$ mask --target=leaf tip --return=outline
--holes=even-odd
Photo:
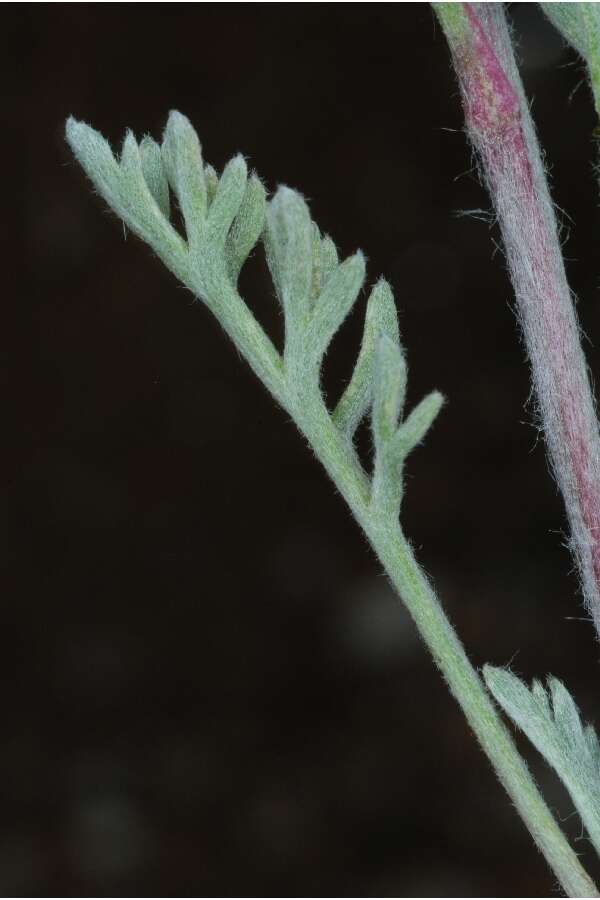
[[[68,116],[65,125],[65,137],[69,145],[74,151],[84,147],[89,147],[102,139],[101,135],[94,129],[83,121],[79,120],[72,116]]]

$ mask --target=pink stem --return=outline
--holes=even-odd
[[[596,413],[585,359],[580,343],[578,323],[567,281],[554,213],[534,129],[516,65],[502,4],[462,3],[460,13],[455,7],[449,20],[440,7],[439,14],[451,48],[461,88],[468,132],[481,160],[483,174],[493,200],[502,233],[521,324],[530,361],[540,420],[544,431],[551,465],[565,502],[571,533],[571,546],[580,574],[585,602],[600,635],[600,441]]]

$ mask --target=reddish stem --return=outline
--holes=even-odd
[[[468,132],[481,160],[483,174],[496,209],[531,367],[540,420],[545,434],[550,461],[564,499],[571,531],[571,546],[580,573],[585,601],[600,634],[600,441],[594,403],[573,303],[566,278],[557,227],[536,136],[518,73],[501,4],[464,4],[461,27],[449,28],[442,17],[460,83]]]

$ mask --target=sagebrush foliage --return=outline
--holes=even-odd
[[[597,896],[595,889],[547,807],[423,571],[419,566],[399,526],[403,465],[408,453],[422,440],[442,405],[441,394],[432,391],[404,418],[407,371],[391,287],[381,279],[369,293],[362,341],[352,376],[334,410],[328,409],[320,385],[323,361],[333,337],[356,302],[365,280],[365,261],[360,251],[340,263],[334,242],[318,230],[300,193],[282,186],[270,200],[256,175],[249,176],[244,158],[236,155],[219,175],[204,163],[197,135],[186,117],[174,111],[169,118],[161,146],[146,136],[139,145],[129,131],[118,160],[103,137],[84,123],[68,119],[66,140],[99,193],[125,224],[148,244],[171,271],[211,310],[249,365],[297,425],[347,503],[409,611],[423,639],[511,799],[564,888],[574,896]],[[238,278],[245,261],[259,243],[264,247],[275,294],[285,317],[284,353],[278,352],[238,292]],[[373,450],[372,472],[365,472],[353,445],[356,429],[365,416],[370,416]],[[170,222],[171,200],[178,204],[185,226],[184,238]]]
[[[341,262],[332,239],[321,235],[300,193],[282,186],[269,201],[259,177],[248,173],[245,160],[239,154],[229,162],[220,176],[204,163],[198,136],[185,116],[171,112],[161,145],[145,136],[139,145],[131,132],[127,132],[119,160],[102,136],[90,127],[71,118],[67,124],[67,138],[79,162],[110,207],[214,313],[257,374],[311,440],[311,423],[324,412],[319,375],[331,340],[354,305],[365,281],[365,261],[360,251]],[[401,469],[408,452],[422,439],[443,403],[440,393],[433,392],[402,422],[407,369],[399,338],[398,324],[392,292],[387,282],[381,279],[369,294],[362,345],[351,380],[330,417],[331,426],[347,446],[348,459],[367,488],[366,502],[376,514],[397,519],[401,496]],[[238,276],[251,251],[262,242],[276,295],[285,318],[285,345],[281,357],[237,291]],[[353,436],[361,420],[371,410],[374,453],[373,478],[369,481],[352,449]],[[181,210],[186,232],[184,240],[170,221],[171,194]]]

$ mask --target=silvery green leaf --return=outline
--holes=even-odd
[[[555,770],[569,792],[596,849],[600,854],[600,753],[596,733],[590,725],[583,728],[579,712],[571,696],[562,683],[553,677],[548,678],[549,692],[552,702],[551,708],[548,698],[548,694],[538,682],[534,682],[531,692],[518,677],[506,670],[485,665],[484,670],[485,682],[498,703],[527,736],[545,759]],[[541,696],[542,692],[546,695],[544,701]]]
[[[145,181],[139,149],[132,133],[127,133],[123,146],[120,164],[116,161],[108,144],[100,135],[88,126],[71,118],[67,121],[66,132],[67,140],[80,163],[110,207],[120,216],[128,227],[148,243],[165,263],[174,271],[181,275],[186,250],[184,242],[164,216]]]
[[[544,2],[540,4],[545,14],[568,42],[573,46],[586,61],[600,50],[600,9],[597,3],[591,2]]]
[[[136,139],[132,131],[128,129],[124,139],[120,159],[120,164],[121,170],[125,177],[124,182],[128,180],[131,184],[131,192],[137,190],[141,190],[145,193],[149,190],[143,177],[140,152]]]
[[[541,712],[547,717],[550,717],[552,713],[547,692],[540,680],[534,679],[531,692],[538,704]]]
[[[312,226],[312,276],[310,292],[310,304],[311,308],[322,290],[323,284],[321,265],[321,245],[322,241],[319,227],[313,221]]]
[[[207,198],[208,208],[212,203],[217,191],[219,180],[217,173],[213,166],[208,163],[205,167],[205,180],[207,191]]]
[[[230,161],[219,178],[212,167],[203,163],[199,139],[185,115],[170,113],[161,148],[147,136],[139,147],[132,133],[127,134],[119,164],[105,140],[91,129],[71,120],[67,127],[69,139],[79,159],[111,206],[135,232],[145,239],[186,285],[209,306],[277,398],[294,414],[302,415],[302,405],[313,401],[320,417],[326,412],[319,382],[321,362],[330,342],[355,303],[365,277],[365,260],[360,251],[340,264],[334,242],[313,223],[306,203],[298,192],[282,186],[267,205],[263,186],[255,175],[248,179],[246,163],[240,155]],[[368,302],[361,348],[351,379],[333,414],[331,441],[350,454],[349,465],[355,469],[355,489],[373,513],[373,498],[381,497],[386,520],[400,507],[401,469],[404,455],[423,435],[442,399],[437,394],[429,395],[398,428],[404,400],[406,368],[399,342],[398,326],[392,292],[382,280],[373,288]],[[283,361],[238,294],[236,284],[240,270],[262,234],[274,286],[285,313],[285,345]],[[374,472],[370,483],[351,445],[355,430],[371,404],[376,449]],[[169,187],[175,193],[184,217],[188,240],[187,246],[168,221]]]
[[[245,195],[247,183],[247,166],[243,157],[239,154],[228,162],[219,180],[218,186],[208,214],[207,236],[209,241],[224,247],[231,227],[240,209]]]
[[[143,174],[140,150],[132,132],[128,131],[124,141],[121,155],[120,166],[122,175],[121,184],[121,202],[124,213],[123,217],[128,226],[153,247],[158,247],[168,232],[173,230],[165,218],[148,186]]]
[[[351,439],[372,401],[372,385],[374,373],[376,342],[379,334],[386,334],[395,344],[399,342],[398,320],[392,291],[387,282],[381,279],[372,290],[367,305],[363,335],[360,351],[350,381],[340,399],[333,414],[334,421],[340,430]]]
[[[140,143],[139,148],[143,175],[151,193],[164,216],[168,219],[170,215],[169,185],[164,168],[160,146],[149,136],[145,136]]]
[[[584,738],[589,756],[596,768],[597,777],[600,781],[600,746],[596,732],[592,725],[587,725],[584,729]]]
[[[243,198],[227,239],[226,252],[228,260],[230,277],[236,282],[243,265],[259,239],[264,226],[266,205],[266,193],[261,181],[253,174],[248,181]]]
[[[312,250],[313,229],[308,207],[300,194],[282,185],[267,205],[264,242],[268,262],[276,292],[285,312],[287,330],[297,330],[305,327],[308,318],[313,265]]]
[[[120,162],[115,172],[116,162],[106,142],[90,128],[73,122],[68,135],[74,148],[79,147],[83,154],[90,153],[89,166],[95,166],[99,157],[98,168],[93,170],[95,182],[109,203],[129,228],[152,246],[159,255],[165,246],[173,253],[181,253],[182,243],[159,209],[144,179],[138,145],[132,133],[128,132],[124,140]]]
[[[164,168],[171,187],[178,200],[185,224],[188,242],[195,243],[203,228],[207,210],[207,194],[200,143],[193,127],[187,118],[177,111],[172,111],[169,116],[163,138],[162,153]]]
[[[329,236],[325,236],[321,241],[320,256],[321,286],[325,286],[326,282],[333,271],[337,268],[338,262],[338,254],[335,244]]]
[[[566,739],[574,746],[581,746],[583,737],[583,730],[578,710],[571,696],[562,683],[551,676],[548,680],[555,720],[560,727]]]
[[[562,35],[574,48],[581,55],[588,67],[596,111],[600,116],[600,5],[595,2],[545,2],[540,4],[548,18]]]
[[[322,292],[330,276],[337,268],[339,263],[337,251],[333,242],[328,236],[322,238],[320,230],[314,222],[312,223],[313,233],[313,239],[312,243],[313,249],[313,267],[311,289],[310,293],[311,307]]]
[[[183,284],[206,303],[243,357],[300,429],[342,493],[418,623],[440,666],[504,783],[537,840],[552,863],[550,848],[557,848],[564,885],[583,891],[591,884],[564,839],[506,734],[434,595],[391,514],[396,511],[402,484],[389,453],[403,401],[405,366],[394,328],[383,329],[377,341],[371,389],[361,387],[373,396],[373,416],[377,447],[375,475],[371,483],[353,448],[332,422],[321,393],[311,354],[318,359],[353,302],[364,275],[364,262],[359,254],[339,266],[333,245],[327,238],[316,255],[316,233],[301,197],[288,189],[280,190],[270,205],[265,232],[271,270],[286,316],[286,346],[283,360],[231,282],[228,258],[240,259],[249,253],[256,235],[256,219],[252,216],[247,232],[234,230],[246,195],[246,164],[239,158],[230,162],[218,182],[203,168],[198,140],[186,119],[172,115],[162,151],[163,162],[187,223],[189,250],[176,234],[174,239],[145,176],[140,152],[131,135],[126,140],[120,168],[105,144],[89,131],[72,129],[73,146],[116,212],[133,222]],[[371,502],[379,487],[384,486],[381,506]],[[315,266],[320,282],[310,304]],[[519,806],[522,795],[528,800]]]
[[[71,117],[66,122],[66,138],[76,158],[104,200],[118,212],[121,205],[121,175],[120,168],[108,143],[101,134],[83,122],[78,121]]]
[[[535,744],[544,743],[547,726],[547,721],[539,702],[539,696],[535,701],[531,693],[523,681],[507,669],[497,668],[486,665],[483,670],[484,677],[486,684],[497,701],[518,726],[524,730]]]
[[[399,343],[385,334],[380,334],[377,338],[374,369],[373,392],[372,427],[376,452],[385,446],[395,434],[398,420],[401,414],[405,396],[407,373],[405,361]]]
[[[352,308],[364,281],[365,273],[365,263],[363,254],[359,251],[338,266],[329,276],[323,289],[315,301],[314,308],[307,332],[306,350],[316,362],[320,362],[333,337]]]
[[[438,414],[444,402],[444,397],[439,391],[433,391],[421,400],[404,421],[398,429],[393,440],[393,452],[399,459],[403,459],[411,452],[414,447],[422,441]]]
[[[371,416],[371,425],[375,452],[371,499],[371,508],[378,517],[392,522],[397,520],[402,494],[402,459],[394,452],[393,441],[404,402],[407,376],[406,365],[399,342],[380,332],[376,339],[373,381],[373,396]]]

